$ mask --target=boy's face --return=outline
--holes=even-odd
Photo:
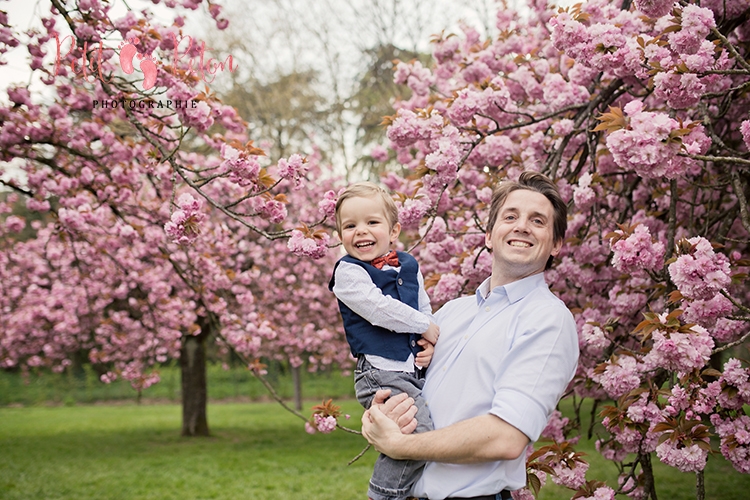
[[[400,232],[400,224],[396,223],[391,229],[382,200],[374,197],[353,197],[345,200],[340,206],[339,212],[341,239],[346,252],[352,257],[367,262],[385,254],[390,250],[390,246],[397,238]]]

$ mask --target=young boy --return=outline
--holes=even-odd
[[[340,196],[336,205],[336,221],[339,235],[347,254],[337,262],[329,287],[338,299],[346,335],[352,354],[358,359],[355,374],[355,392],[360,403],[366,408],[370,407],[375,392],[380,389],[391,389],[391,395],[405,392],[416,401],[418,426],[416,432],[424,432],[433,428],[430,416],[420,392],[424,382],[422,371],[430,362],[432,347],[423,352],[421,347],[428,342],[434,345],[439,335],[439,328],[432,320],[431,307],[416,260],[410,254],[389,249],[399,236],[398,210],[392,198],[382,189],[373,183],[361,182],[348,187]],[[425,462],[393,460],[382,454],[377,459],[367,495],[373,500],[400,500],[406,499]]]

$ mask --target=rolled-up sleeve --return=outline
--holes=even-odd
[[[576,326],[572,315],[562,303],[548,303],[542,307],[514,318],[518,325],[510,325],[508,331],[513,333],[503,369],[496,374],[494,395],[491,412],[523,432],[532,441],[536,441],[545,427],[550,415],[575,373],[578,359],[578,343]]]

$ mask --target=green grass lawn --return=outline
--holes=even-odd
[[[0,408],[0,498],[9,500],[98,499],[270,499],[355,499],[364,497],[375,454],[372,450],[351,466],[346,465],[366,444],[361,437],[338,430],[329,435],[304,433],[302,421],[271,403],[233,404],[209,405],[209,422],[212,438],[183,438],[179,436],[181,412],[179,405],[139,405],[11,408]],[[342,409],[352,414],[351,427],[358,427],[362,411],[355,401],[345,401]]]
[[[362,437],[338,431],[328,435],[306,435],[302,421],[274,403],[260,402],[267,393],[249,373],[239,369],[225,371],[213,365],[208,371],[209,395],[208,417],[211,438],[180,438],[179,373],[173,368],[163,369],[163,382],[143,392],[143,405],[134,404],[135,392],[122,382],[105,387],[92,374],[34,375],[23,381],[20,375],[0,372],[0,500],[125,499],[246,499],[365,500],[368,480],[377,454],[372,450],[350,467],[346,464],[366,446]],[[304,373],[302,392],[308,396],[303,415],[324,398],[333,397],[351,417],[347,426],[358,429],[362,409],[352,398],[351,378],[336,373],[312,375]],[[750,476],[737,473],[720,455],[710,457],[705,476],[706,500],[738,500],[750,498]],[[695,500],[695,477],[662,464],[653,457],[659,500]],[[587,479],[605,480],[610,486],[616,486],[617,471],[614,465],[600,457],[591,442],[582,441],[577,447],[591,463]],[[541,500],[570,499],[572,492],[548,482],[539,495]],[[271,372],[270,377],[284,398],[292,397],[291,381],[288,374]],[[565,401],[563,412],[569,415],[570,405]],[[118,404],[100,404],[113,399]],[[227,403],[227,398],[243,401]]]
[[[180,438],[180,406],[173,404],[115,405],[0,408],[0,498],[9,500],[160,499],[249,499],[253,500],[300,499],[364,499],[368,480],[375,457],[373,450],[349,467],[346,463],[362,450],[365,443],[361,437],[338,430],[329,435],[304,433],[301,420],[284,411],[275,403],[223,403],[209,405],[209,420],[212,436],[208,438]],[[706,472],[707,499],[732,500],[749,498],[750,476],[739,474],[720,458],[712,457]],[[656,463],[657,489],[660,499],[695,499],[694,476]],[[604,479],[614,486],[617,473],[613,465],[599,458],[589,442],[578,448],[588,452],[592,463],[588,478]],[[540,498],[546,500],[571,498],[571,491],[550,484],[542,490]],[[348,426],[358,428],[362,410],[355,401],[341,401],[344,411],[353,415]]]

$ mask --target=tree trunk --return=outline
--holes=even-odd
[[[704,471],[697,471],[696,474],[696,500],[705,500],[705,492],[704,475]]]
[[[293,367],[292,365],[291,370],[293,380],[294,392],[294,404],[297,411],[302,411],[302,398],[301,375],[301,367]]]
[[[639,457],[644,477],[644,482],[643,487],[649,499],[653,500],[657,500],[654,477],[650,453],[641,453]]]
[[[209,436],[209,431],[207,420],[207,392],[206,369],[206,355],[205,340],[208,336],[209,326],[208,321],[204,318],[198,318],[201,326],[201,334],[194,336],[183,336],[180,354],[180,361],[182,381],[182,413],[183,417],[182,436]]]

